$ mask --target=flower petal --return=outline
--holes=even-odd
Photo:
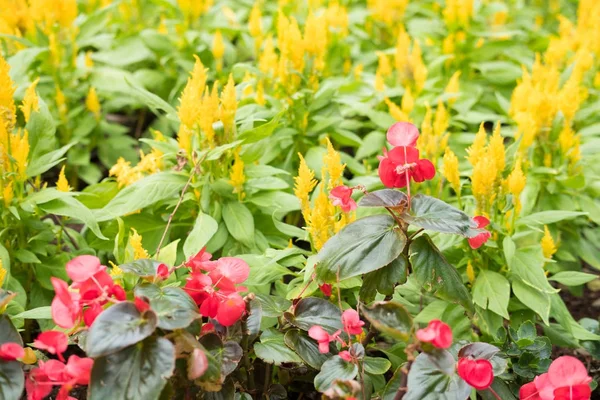
[[[388,142],[394,146],[409,146],[413,147],[416,145],[419,134],[418,128],[414,124],[407,122],[397,122],[390,127],[387,132],[386,136]]]

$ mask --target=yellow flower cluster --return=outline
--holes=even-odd
[[[163,157],[163,153],[157,149],[153,148],[151,152],[146,154],[140,149],[140,160],[137,165],[132,167],[130,162],[121,157],[119,158],[117,162],[109,171],[109,176],[114,176],[120,188],[131,184],[141,179],[145,174],[150,175],[161,171],[164,167],[162,157]]]
[[[230,75],[227,83],[223,89],[219,99],[218,82],[213,83],[212,91],[207,84],[207,71],[199,58],[195,56],[195,65],[180,98],[180,104],[178,110],[178,115],[181,122],[177,138],[179,147],[191,156],[194,135],[197,135],[199,144],[206,144],[211,147],[222,142],[226,143],[233,139],[235,132],[235,116],[238,104],[235,85],[232,75]],[[219,120],[223,123],[224,137],[216,138],[213,124]]]
[[[58,191],[67,192],[71,190],[67,179],[65,173],[65,167],[64,164],[60,171],[59,176],[59,177],[56,183],[56,187]]]
[[[420,44],[417,40],[412,41],[412,49],[411,46],[411,39],[403,26],[401,26],[398,35],[395,48],[394,59],[394,66],[396,70],[397,80],[402,83],[404,87],[411,87],[413,95],[418,96],[423,88],[428,75],[428,71],[423,60]],[[381,68],[381,58],[379,66],[375,76],[385,77]]]
[[[380,22],[391,28],[398,21],[402,19],[409,1],[407,0],[367,0],[367,7],[370,12],[371,16],[375,21]]]
[[[95,88],[91,86],[85,100],[86,109],[91,112],[96,120],[99,121],[101,117],[101,107],[99,99]]]
[[[29,9],[31,17],[36,24],[41,27],[44,32],[48,34],[52,31],[55,25],[57,25],[62,28],[70,28],[77,16],[77,0],[29,0],[30,5]]]
[[[230,171],[230,178],[229,182],[234,188],[233,193],[237,193],[240,199],[242,199],[246,196],[243,190],[243,184],[245,183],[246,179],[244,172],[244,163],[239,154],[239,148],[234,154],[234,161]]]
[[[299,154],[300,160],[298,175],[295,179],[294,193],[300,201],[302,214],[306,224],[306,228],[310,235],[312,244],[316,250],[321,249],[325,242],[343,227],[355,219],[355,214],[342,212],[336,215],[336,209],[329,199],[328,194],[331,189],[343,183],[342,178],[345,165],[341,163],[340,153],[336,152],[330,141],[326,138],[327,151],[323,158],[323,168],[321,172],[321,182],[317,187],[318,181],[314,178],[314,172],[309,168],[301,154]],[[312,195],[314,202],[311,207],[310,195],[316,187],[316,191]]]
[[[426,102],[426,113],[421,125],[421,130],[417,145],[422,157],[432,160],[437,160],[445,150],[447,146],[449,135],[447,131],[449,124],[450,116],[441,99],[438,103],[434,118],[430,105]]]
[[[134,260],[150,258],[148,252],[143,248],[142,241],[142,236],[133,228],[131,228],[131,233],[129,239],[129,244],[133,251],[133,256]]]
[[[442,12],[444,20],[447,26],[451,28],[454,27],[467,28],[473,15],[474,8],[473,6],[474,0],[446,0],[444,8]]]
[[[557,251],[557,247],[553,238],[547,226],[545,224],[544,229],[544,234],[541,240],[541,245],[544,257],[548,259],[552,258],[552,257]]]
[[[39,82],[39,78],[37,78],[26,90],[22,105],[19,107],[23,114],[26,122],[28,122],[31,115],[32,111],[39,111],[39,100],[36,91],[36,87]]]
[[[213,5],[213,0],[176,0],[188,24],[196,20],[202,15],[206,13]]]

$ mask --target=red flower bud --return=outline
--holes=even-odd
[[[490,387],[494,379],[493,367],[489,360],[482,359],[474,359],[467,357],[459,358],[457,369],[459,376],[471,386],[478,390],[484,390]]]

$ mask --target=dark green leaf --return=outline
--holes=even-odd
[[[115,399],[124,400],[136,400],[140,399],[149,400],[158,399],[168,379],[173,373],[175,365],[175,349],[172,343],[164,338],[149,338],[139,343],[131,346],[112,354],[96,359],[93,366],[89,391],[89,400]]]
[[[463,283],[460,275],[457,271],[445,258],[440,252],[427,235],[422,235],[413,241],[410,248],[411,253],[410,258],[414,276],[425,291],[445,300],[457,303],[461,305],[471,313],[474,309],[469,292]]]
[[[286,333],[284,338],[285,344],[297,354],[299,355],[304,362],[313,368],[319,370],[324,362],[329,358],[328,354],[324,354],[320,353],[317,342],[309,337],[306,333],[297,329],[292,329]]]
[[[7,400],[18,400],[21,398],[24,387],[25,380],[24,379],[24,374],[21,363],[17,361],[5,361],[0,359],[0,399]]]
[[[369,373],[377,375],[381,375],[388,371],[391,366],[390,361],[384,358],[378,357],[371,357],[367,356],[363,358],[364,367],[365,371]]]
[[[155,313],[150,310],[142,314],[138,310],[132,302],[122,302],[112,306],[100,314],[96,319],[90,328],[86,341],[86,352],[89,357],[98,357],[114,353],[129,346],[137,343],[151,335],[154,331],[157,325],[157,317]]]
[[[406,244],[406,238],[404,234],[397,226],[393,218],[387,215],[375,215],[360,219],[346,226],[338,233],[327,241],[317,256],[316,272],[319,279],[330,282],[335,281],[337,277],[341,280],[374,271],[387,265],[398,257]]]
[[[257,357],[270,364],[280,365],[283,363],[302,363],[302,360],[296,353],[286,346],[283,334],[274,329],[270,329],[263,332],[260,339],[260,343],[254,344],[254,349]]]
[[[123,264],[118,267],[127,273],[132,273],[140,277],[145,278],[155,277],[158,267],[162,262],[148,259],[139,259],[133,261],[129,263]]]
[[[364,316],[371,323],[374,328],[383,333],[400,340],[407,341],[412,330],[413,324],[412,318],[409,312],[401,304],[391,301],[389,302],[378,302],[368,306],[363,306],[361,309]]]
[[[468,237],[476,236],[480,232],[477,228],[477,223],[468,215],[462,211],[436,198],[424,195],[418,194],[411,198],[411,206],[410,213],[403,213],[402,218],[408,223],[425,229],[445,233],[456,234]]]
[[[509,316],[507,308],[510,296],[510,285],[507,279],[501,274],[488,270],[481,269],[473,286],[473,299],[474,303],[485,309],[488,309],[509,320]]]
[[[180,288],[176,287],[166,287],[160,288],[154,284],[146,283],[138,285],[135,289],[135,296],[144,296],[148,298],[151,309],[155,312],[158,318],[157,327],[169,330],[182,329],[187,327],[196,319],[200,317],[197,306],[193,299],[184,291]]]
[[[320,392],[324,392],[337,380],[341,380],[341,381],[354,379],[358,372],[358,367],[354,364],[345,361],[337,355],[323,363],[321,370],[317,376],[315,376],[314,383],[316,389]]]
[[[471,387],[462,379],[456,374],[455,369],[456,359],[447,351],[443,350],[432,354],[422,353],[418,356],[411,366],[407,384],[408,390],[403,400],[446,400],[467,399],[471,391]]]
[[[363,302],[368,303],[375,298],[375,292],[385,295],[393,295],[396,285],[405,283],[407,279],[407,261],[405,255],[400,255],[399,257],[384,267],[372,272],[365,274],[363,278],[363,284],[360,290],[360,297]]]
[[[343,328],[341,321],[341,313],[338,307],[326,300],[312,297],[308,297],[300,300],[295,307],[293,313],[285,313],[284,315],[287,320],[295,326],[303,330],[308,331],[312,326],[316,325],[320,326],[331,334]]]
[[[387,207],[392,208],[406,205],[408,200],[406,194],[398,190],[390,189],[383,189],[372,192],[365,194],[359,201],[358,205],[362,207]]]

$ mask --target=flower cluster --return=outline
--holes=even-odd
[[[57,331],[44,331],[34,341],[33,346],[41,350],[45,350],[49,353],[57,356],[60,360],[52,359],[45,361],[40,360],[37,367],[32,369],[27,376],[25,385],[27,393],[27,400],[34,400],[42,399],[49,395],[52,391],[54,386],[61,386],[56,398],[59,400],[71,399],[69,392],[77,385],[88,385],[90,380],[93,363],[93,359],[89,358],[82,358],[76,355],[71,355],[66,362],[63,355],[68,346],[68,338],[63,332]],[[13,355],[21,354],[26,352],[20,346],[12,343],[13,351]]]
[[[330,335],[323,327],[316,325],[310,328],[308,332],[309,336],[318,342],[319,346],[319,352],[324,354],[329,353],[329,346],[330,342],[339,341],[344,347],[348,346],[340,336],[343,330],[339,330]],[[361,321],[358,312],[352,309],[348,309],[343,312],[341,318],[343,329],[349,336],[356,335],[360,335],[364,332],[362,328],[365,323]],[[345,350],[339,353],[339,356],[346,361],[351,361],[352,355],[349,351]]]
[[[431,320],[426,328],[417,330],[416,335],[417,339],[422,343],[428,343],[439,349],[447,349],[452,345],[453,339],[452,329],[445,323],[439,320]]]
[[[242,283],[248,278],[250,269],[247,263],[239,258],[223,257],[217,260],[211,260],[212,256],[203,249],[185,264],[192,270],[183,289],[194,299],[200,308],[200,313],[204,316],[216,319],[222,326],[231,326],[241,318],[245,311],[245,302],[239,292],[247,289],[237,285]]]
[[[61,328],[70,329],[77,325],[83,320],[86,326],[90,326],[98,315],[103,311],[103,306],[109,302],[117,302],[126,300],[126,294],[123,287],[115,283],[97,257],[89,255],[83,255],[74,258],[66,264],[66,272],[73,282],[70,286],[63,280],[53,277],[51,281],[55,291],[55,296],[51,305],[52,316],[55,323]]]
[[[435,175],[435,167],[428,159],[419,159],[419,150],[415,147],[419,136],[419,132],[415,125],[407,122],[397,122],[388,129],[387,134],[387,141],[395,147],[389,151],[384,150],[384,155],[378,157],[380,161],[379,170],[379,175],[382,182],[386,187],[395,188],[402,188],[409,185],[412,178],[415,182],[422,182],[426,180],[431,180]]]
[[[538,376],[531,382],[522,386],[519,393],[520,400],[586,400],[590,398],[591,394],[591,390],[589,383],[593,380],[588,375],[587,371],[583,363],[574,357],[568,356],[563,356],[554,360],[550,366],[547,373],[542,374]]]

